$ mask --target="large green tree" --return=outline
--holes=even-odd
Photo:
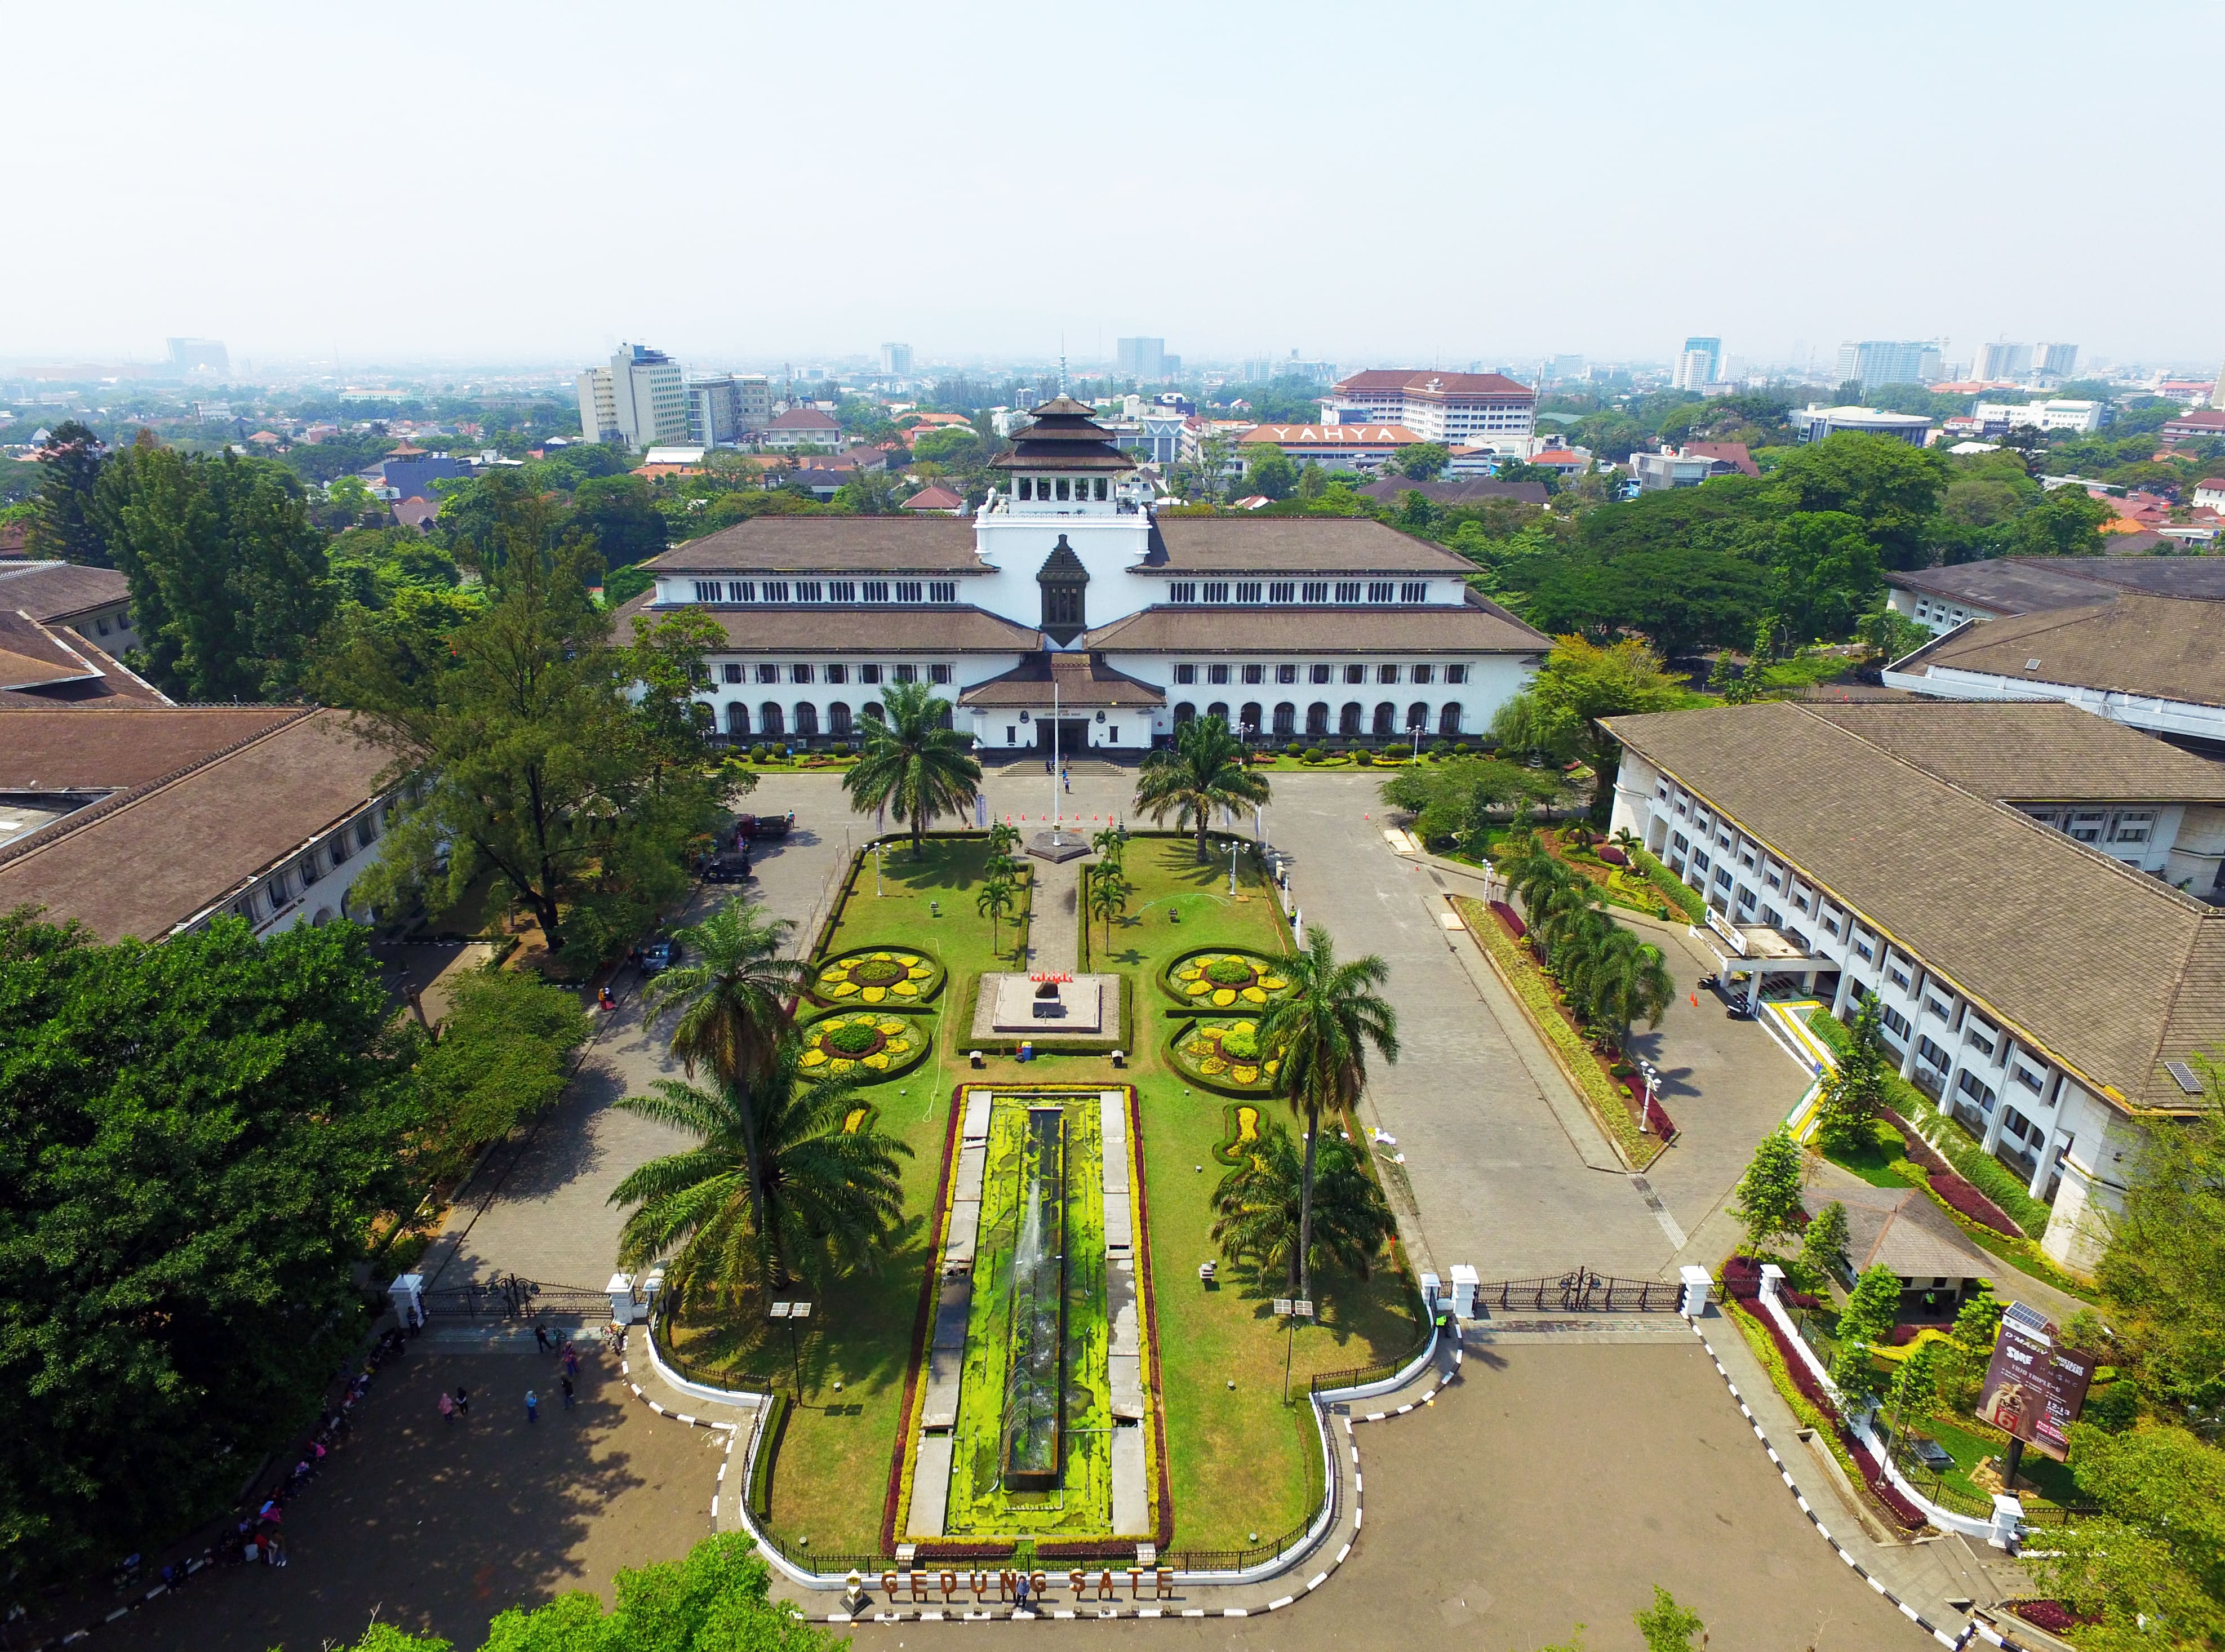
[[[127,576],[140,643],[132,661],[155,686],[176,699],[204,701],[288,699],[299,693],[313,645],[333,610],[324,535],[313,522],[299,479],[274,462],[236,456],[192,458],[150,445],[135,445],[110,458],[96,485],[96,509],[116,564]]]
[[[939,815],[960,813],[971,805],[979,790],[982,767],[968,752],[969,740],[949,726],[950,706],[927,684],[914,681],[890,683],[883,693],[882,716],[861,718],[861,753],[843,780],[853,807],[860,811],[890,808],[908,826],[916,858],[924,856],[923,836],[929,821]]]
[[[94,432],[78,420],[66,420],[52,430],[48,445],[38,455],[38,483],[25,546],[31,556],[95,566],[112,566],[104,522],[96,503],[96,485],[103,465],[104,450]]]
[[[1395,1232],[1395,1224],[1381,1191],[1366,1174],[1353,1149],[1338,1141],[1324,1144],[1315,1160],[1310,1206],[1307,1206],[1304,1162],[1287,1125],[1268,1119],[1244,1161],[1224,1175],[1214,1191],[1213,1237],[1224,1257],[1235,1263],[1249,1260],[1262,1275],[1280,1273],[1286,1286],[1304,1294],[1298,1255],[1301,1231],[1310,1217],[1311,1239],[1307,1272],[1335,1265],[1366,1281],[1384,1244]]]
[[[1140,769],[1134,801],[1138,811],[1162,823],[1172,815],[1178,829],[1194,829],[1196,860],[1201,864],[1208,859],[1206,840],[1214,809],[1265,804],[1271,791],[1267,779],[1247,767],[1244,745],[1219,715],[1189,720],[1176,727],[1173,745],[1148,753]]]
[[[2148,1386],[2176,1406],[2207,1415],[2225,1404],[2225,1116],[2216,1106],[2222,1089],[2216,1068],[2209,1067],[2211,1109],[2187,1121],[2153,1127],[2129,1175],[2122,1210],[2106,1225],[2107,1245],[2097,1272],[2118,1336],[2139,1359]]]
[[[1784,507],[1795,512],[1841,513],[1858,519],[1886,568],[1908,570],[1928,562],[1927,526],[1953,473],[1944,456],[1933,450],[1916,447],[1892,437],[1842,431],[1789,453],[1767,481],[1772,496]]]
[[[1640,642],[1628,640],[1603,646],[1575,635],[1562,636],[1527,687],[1501,706],[1493,731],[1505,744],[1567,756],[1582,754],[1593,769],[1592,817],[1603,828],[1609,816],[1620,747],[1605,726],[1605,719],[1617,715],[1668,709],[1683,702],[1684,678],[1664,670],[1660,656]]]
[[[351,925],[294,928],[260,943],[233,918],[152,946],[132,940],[105,946],[17,912],[0,922],[0,1402],[13,1423],[0,1450],[0,1531],[10,1592],[164,1541],[229,1505],[250,1467],[315,1413],[327,1381],[364,1326],[353,1273],[372,1214],[408,1202],[396,1145],[419,1116],[405,1048],[389,1035],[390,1006],[362,931]]]

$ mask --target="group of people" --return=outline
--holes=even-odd
[[[560,1370],[558,1381],[562,1408],[569,1412],[575,1404],[580,1369],[579,1350],[567,1332],[558,1332],[553,1338],[547,1325],[536,1321],[534,1329],[538,1351],[556,1355]],[[436,1407],[445,1425],[468,1420],[470,1398],[468,1387],[460,1383],[452,1393],[443,1389],[439,1396]],[[540,1400],[536,1388],[529,1387],[523,1398],[528,1424],[537,1424]]]

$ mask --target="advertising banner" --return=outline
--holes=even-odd
[[[2080,1414],[2095,1365],[2092,1357],[2057,1345],[2055,1325],[2030,1312],[2013,1306],[2002,1320],[1977,1407],[1978,1416],[2058,1461],[2067,1457],[2067,1427]]]

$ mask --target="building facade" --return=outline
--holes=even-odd
[[[1924,416],[1897,414],[1865,407],[1851,406],[1821,408],[1812,404],[1804,409],[1788,413],[1788,419],[1803,443],[1818,441],[1842,431],[1887,435],[1918,446],[1924,446],[1932,422]]]
[[[1143,383],[1158,383],[1168,377],[1163,338],[1133,337],[1117,339],[1116,343],[1115,371],[1118,377]]]
[[[612,371],[604,366],[584,369],[575,377],[583,440],[595,443],[615,444],[625,440],[618,426]]]
[[[1720,377],[1722,351],[1721,338],[1695,337],[1687,338],[1673,367],[1671,388],[1702,392]]]
[[[1474,445],[1499,439],[1518,439],[1534,436],[1536,396],[1534,389],[1498,373],[1457,374],[1386,370],[1360,372],[1334,384],[1324,416],[1337,424],[1353,423],[1400,427],[1411,432],[1415,440],[1453,445]]]
[[[689,443],[698,447],[733,446],[745,443],[754,427],[745,422],[741,387],[732,375],[721,375],[685,381]]]
[[[622,345],[612,358],[610,372],[615,420],[622,440],[632,448],[686,443],[689,434],[688,398],[681,366],[663,352],[643,346]]]
[[[656,582],[620,615],[700,606],[726,630],[701,696],[726,739],[822,742],[852,739],[889,682],[919,680],[945,689],[956,722],[986,756],[1059,749],[1132,756],[1166,742],[1181,722],[1216,714],[1258,740],[1372,744],[1410,737],[1473,738],[1529,677],[1550,641],[1467,587],[1464,559],[1366,519],[1157,516],[1131,456],[1078,404],[1062,397],[1044,405],[997,465],[1004,479],[973,516],[762,517],[677,548],[643,563]]]
[[[832,415],[810,406],[792,408],[773,418],[761,436],[761,445],[768,450],[788,451],[808,446],[832,453],[840,451],[843,444],[840,424]]]
[[[912,373],[913,349],[908,343],[889,342],[880,345],[880,373],[885,377],[905,377]]]
[[[2111,410],[2107,403],[2090,400],[2057,399],[2015,404],[1983,402],[1976,402],[1972,414],[1981,429],[1992,430],[1997,421],[2001,430],[2019,427],[2089,433],[2101,429]]]
[[[2225,1038],[2225,1016],[2210,984],[2225,978],[2225,911],[2173,886],[2212,888],[2225,856],[2225,771],[2152,739],[2058,706],[1777,704],[1611,718],[1624,749],[1613,823],[1630,832],[1707,903],[1708,922],[1693,932],[1715,952],[1725,985],[1753,1001],[1772,991],[1818,1000],[1845,1021],[1867,993],[1880,1002],[1886,1047],[1902,1073],[2052,1207],[2043,1248],[2059,1263],[2090,1267],[2102,1242],[2098,1218],[2117,1207],[2146,1130],[2189,1116],[2207,1103],[2189,1060]]]
[[[1296,464],[1315,463],[1328,468],[1372,473],[1422,439],[1412,431],[1398,425],[1371,425],[1356,422],[1314,426],[1258,425],[1239,439],[1238,447],[1247,453],[1266,448],[1277,449]]]

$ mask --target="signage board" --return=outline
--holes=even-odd
[[[2054,1325],[2028,1310],[2013,1306],[2003,1318],[1981,1390],[1977,1415],[2057,1461],[2067,1458],[2067,1428],[2079,1416],[2095,1363],[2090,1355],[2058,1345]]]
[[[1708,927],[1742,958],[1747,953],[1747,942],[1739,929],[1719,914],[1710,906],[1706,910],[1706,921]]]

